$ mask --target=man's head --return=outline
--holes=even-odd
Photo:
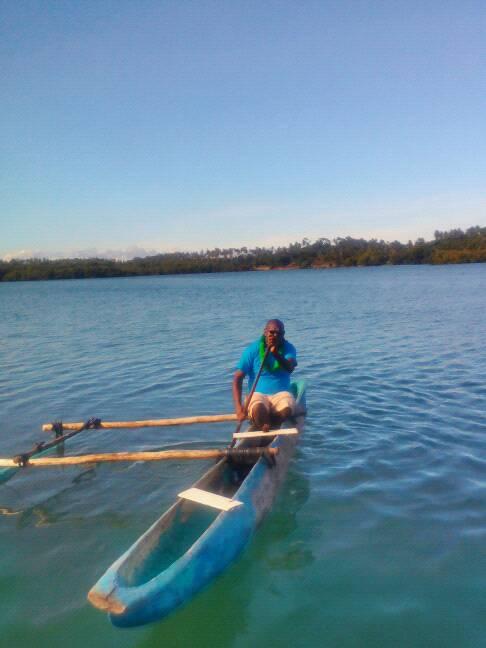
[[[278,319],[271,319],[265,324],[264,334],[267,346],[277,346],[283,341],[285,333],[284,325],[282,321]]]

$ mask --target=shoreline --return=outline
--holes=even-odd
[[[385,265],[450,265],[486,262],[486,227],[474,226],[465,231],[435,232],[435,240],[426,242],[422,239],[406,244],[373,239],[369,241],[349,237],[330,240],[323,237],[312,242],[307,239],[284,247],[256,248],[218,248],[197,252],[177,252],[160,254],[123,261],[99,258],[32,259],[0,261],[0,282],[40,280],[100,278],[132,276],[170,275],[252,271],[261,272],[306,269],[326,270],[344,267],[377,267]]]
[[[372,265],[313,265],[306,267],[300,267],[295,265],[274,267],[258,266],[251,268],[228,270],[230,269],[215,270],[211,270],[173,272],[156,272],[121,274],[109,274],[101,276],[68,276],[46,277],[12,278],[0,280],[0,284],[7,284],[50,281],[92,280],[105,279],[121,279],[149,277],[161,277],[199,275],[236,274],[241,273],[283,271],[323,271],[343,269],[353,270],[369,268],[390,267],[417,267],[424,266],[435,267],[480,265],[486,262],[486,261],[465,261],[454,263],[403,263],[397,264],[387,263]]]

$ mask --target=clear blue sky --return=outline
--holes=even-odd
[[[287,243],[307,237],[361,236],[403,240],[419,237],[432,238],[434,230],[486,224],[486,9],[484,1],[294,1],[94,1],[2,0],[0,26],[0,257],[25,250],[67,254],[87,248],[124,250],[132,246],[159,250]]]

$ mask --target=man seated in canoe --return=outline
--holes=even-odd
[[[267,431],[272,427],[279,427],[282,421],[291,416],[295,411],[295,400],[293,395],[290,391],[290,376],[297,364],[297,356],[295,347],[284,338],[285,332],[284,325],[279,319],[271,319],[266,323],[263,334],[259,339],[252,343],[244,350],[238,363],[233,380],[233,396],[237,418],[241,421],[248,416],[257,429]],[[262,370],[250,403],[242,404],[242,388],[244,377],[248,376],[248,387],[250,392],[261,367]]]

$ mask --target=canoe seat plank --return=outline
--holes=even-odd
[[[233,433],[233,439],[255,438],[272,437],[283,435],[294,435],[298,434],[298,428],[289,428],[288,429],[284,429],[274,430],[269,432],[257,431],[243,432]]]
[[[226,511],[243,504],[242,502],[235,500],[200,489],[193,487],[178,494],[178,497],[189,500],[212,507],[217,509]]]

